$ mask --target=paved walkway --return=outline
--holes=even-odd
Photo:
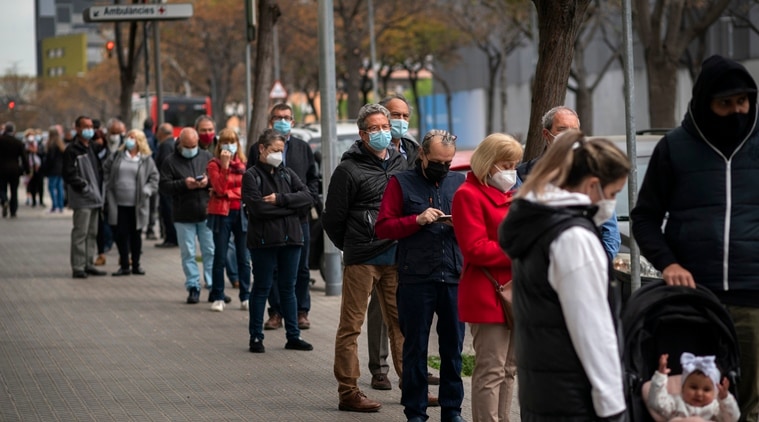
[[[375,391],[369,387],[365,335],[359,339],[362,374],[359,384],[369,397],[384,403],[380,413],[364,414],[337,411],[337,385],[332,373],[335,330],[339,315],[340,297],[326,297],[323,282],[314,271],[317,282],[312,291],[311,329],[303,331],[303,337],[314,344],[314,352],[286,351],[284,331],[266,332],[266,354],[248,353],[248,313],[240,310],[237,296],[223,313],[210,312],[205,290],[198,305],[187,305],[178,249],[156,249],[152,240],[143,243],[143,263],[147,276],[71,278],[69,244],[72,211],[54,215],[21,205],[16,219],[0,219],[0,421],[140,420],[365,421],[404,421],[396,375],[391,368],[392,391]],[[470,379],[466,377],[463,416],[470,421]],[[108,253],[106,267],[99,267],[110,272],[117,270],[117,252]],[[430,420],[440,420],[439,407],[429,410]],[[468,331],[465,352],[471,353],[471,340]],[[435,337],[431,341],[431,353],[437,353]]]

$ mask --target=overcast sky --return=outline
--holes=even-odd
[[[0,50],[2,54],[2,61],[0,61],[0,74],[5,74],[16,65],[19,73],[32,76],[36,74],[35,41],[34,12],[34,0],[0,0],[0,9],[2,13],[2,23],[0,27]]]

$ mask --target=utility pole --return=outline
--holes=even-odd
[[[377,72],[378,70],[376,60],[376,44],[374,26],[374,15],[373,0],[367,0],[368,4],[368,17],[369,21],[371,65],[372,77],[372,86],[373,102],[375,103],[379,102],[378,85],[378,79]]]

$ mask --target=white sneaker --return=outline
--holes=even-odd
[[[249,309],[249,300],[244,300],[246,301],[242,301],[240,307],[241,310],[248,311]]]
[[[218,300],[214,301],[211,307],[211,309],[212,311],[221,312],[224,310],[224,305],[225,305],[223,300]]]

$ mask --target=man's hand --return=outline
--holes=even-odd
[[[229,168],[229,164],[231,160],[232,156],[231,152],[227,150],[222,150],[220,153],[220,160],[222,168],[226,170],[227,169]]]
[[[276,205],[276,193],[272,193],[268,195],[263,197],[264,202]]]
[[[442,211],[431,207],[421,213],[417,215],[416,223],[423,226],[434,222],[441,216],[446,214]]]
[[[684,286],[692,288],[697,287],[691,273],[677,263],[673,263],[666,267],[662,273],[665,283],[669,286]]]
[[[659,361],[658,372],[663,373],[661,374],[667,375],[672,371],[668,368],[667,364],[668,358],[668,354],[662,354],[660,357]]]
[[[199,188],[198,183],[194,177],[188,177],[185,179],[185,183],[188,189],[193,190]]]

